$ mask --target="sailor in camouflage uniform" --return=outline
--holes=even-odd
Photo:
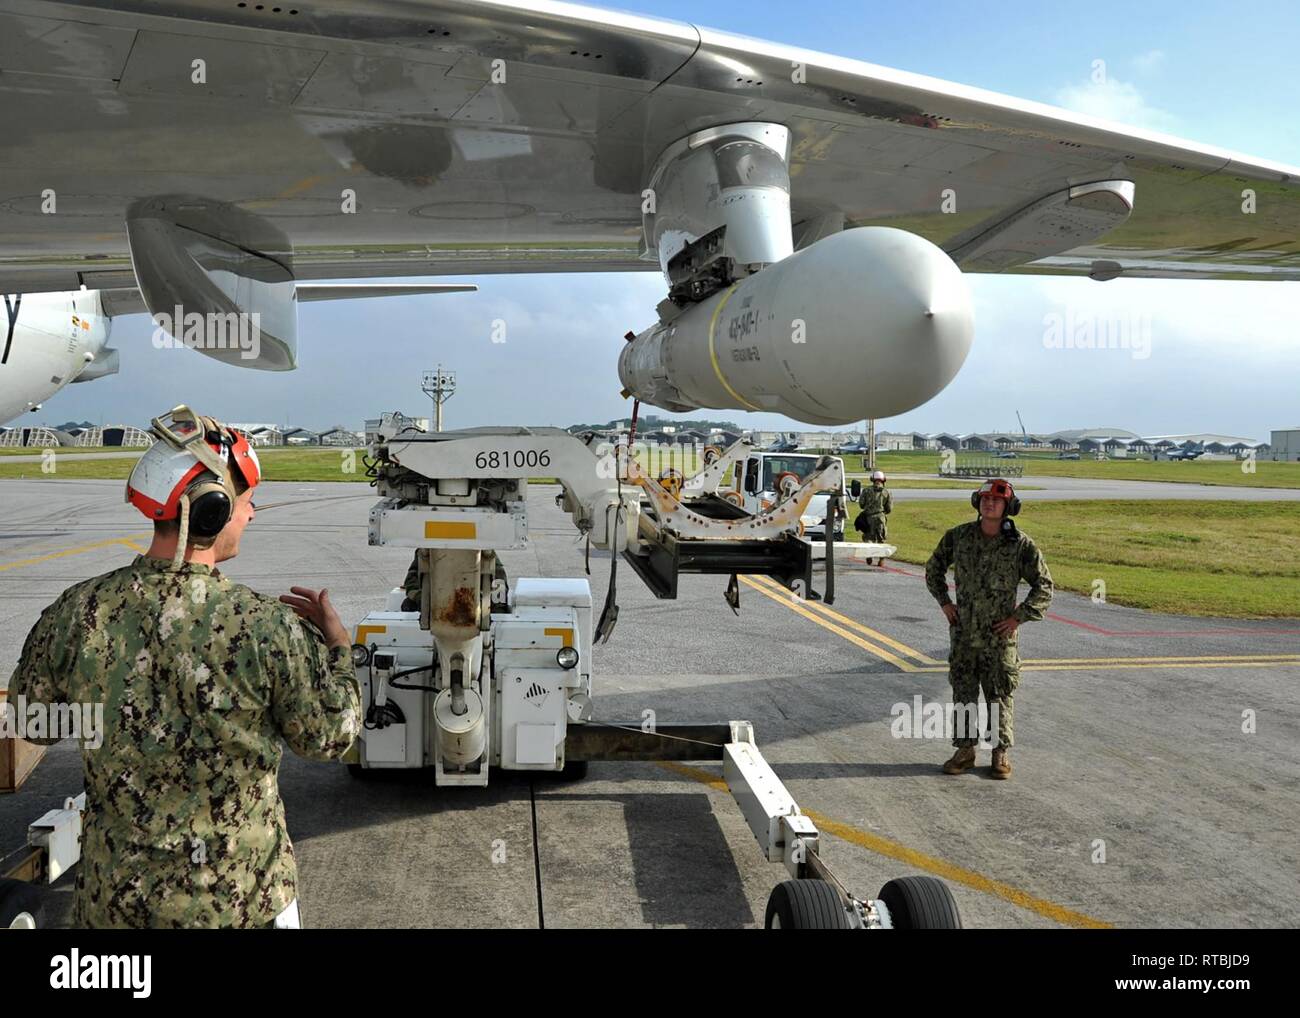
[[[276,601],[222,576],[215,565],[236,555],[243,528],[253,519],[252,488],[261,479],[257,458],[243,435],[180,407],[153,422],[160,439],[138,463],[128,481],[127,498],[156,523],[149,552],[121,568],[70,587],[44,612],[29,635],[9,689],[35,703],[103,703],[105,727],[98,750],[83,741],[86,802],[73,922],[82,927],[292,927],[298,925],[296,864],[277,784],[282,739],[296,753],[314,759],[337,759],[348,750],[358,732],[359,694],[348,636],[325,592],[296,587]]]
[[[1008,752],[1013,740],[1013,694],[1019,681],[1018,626],[1024,622],[1041,620],[1051,601],[1054,586],[1045,560],[1030,537],[1020,532],[1010,518],[1018,513],[1020,504],[1009,481],[998,479],[985,483],[970,499],[980,515],[978,520],[957,526],[945,533],[926,565],[926,585],[940,605],[951,626],[950,681],[957,711],[956,752],[944,765],[944,773],[960,774],[974,766],[976,738],[961,729],[961,704],[976,705],[982,688],[987,706],[998,706],[998,743],[993,752],[992,777],[1005,779],[1011,775]],[[954,568],[956,605],[949,598],[946,574],[949,568]],[[1031,586],[1025,600],[1016,606],[1018,583],[1023,579]]]
[[[884,543],[887,537],[887,517],[892,511],[892,495],[886,488],[886,476],[881,470],[874,470],[871,475],[869,485],[862,490],[857,501],[861,511],[854,522],[854,527],[861,532],[863,541],[873,543]],[[883,559],[878,559],[876,564],[883,564]]]

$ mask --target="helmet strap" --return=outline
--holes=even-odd
[[[188,495],[183,495],[180,501],[179,514],[179,528],[176,548],[170,566],[171,571],[179,571],[183,564],[188,541],[188,533],[190,504]]]

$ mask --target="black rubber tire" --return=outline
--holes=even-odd
[[[849,923],[839,894],[830,883],[819,879],[787,880],[774,888],[768,900],[765,918],[765,929],[849,929]]]
[[[44,899],[38,888],[28,882],[15,880],[10,878],[0,878],[0,930],[10,929],[21,914],[31,915],[37,929],[44,927]]]
[[[889,910],[894,929],[962,929],[962,923],[956,902],[946,884],[937,878],[928,876],[908,876],[889,881],[881,889],[877,898],[883,901]]]
[[[560,780],[568,782],[585,780],[588,776],[589,762],[584,760],[567,761],[562,769],[557,775]]]

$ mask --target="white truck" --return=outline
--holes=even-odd
[[[730,484],[720,486],[719,493],[751,513],[758,513],[771,508],[785,495],[802,484],[814,471],[823,458],[817,455],[785,452],[753,451],[735,463]],[[803,536],[813,541],[824,540],[827,510],[832,490],[815,492],[800,520],[803,525]],[[835,541],[844,541],[849,492],[840,490],[841,501],[831,538]],[[840,464],[840,476],[843,477],[843,462],[837,457],[831,458]]]

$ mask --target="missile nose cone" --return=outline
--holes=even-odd
[[[861,358],[860,394],[853,418],[894,416],[927,402],[951,382],[967,357],[973,337],[973,318],[969,291],[958,267],[941,249],[920,236],[889,228],[862,228],[861,257],[875,277],[871,285],[863,287],[862,298],[871,308],[871,336],[865,337],[866,355]]]
[[[675,411],[701,406],[773,411],[813,424],[834,425],[901,414],[930,400],[954,378],[969,352],[973,333],[971,302],[961,271],[942,250],[924,238],[894,228],[864,227],[833,234],[766,268],[719,295],[636,337],[620,354],[619,369],[624,386],[647,402]]]

